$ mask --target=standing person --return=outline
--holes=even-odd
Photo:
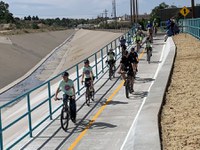
[[[75,90],[73,82],[70,78],[69,80],[69,74],[68,72],[64,72],[62,75],[63,79],[60,83],[56,91],[55,96],[55,100],[58,100],[58,96],[57,98],[59,92],[62,91],[64,93],[63,96],[63,102],[69,99],[70,99],[70,106],[71,118],[72,122],[76,123],[76,104],[75,97],[76,93],[75,95]],[[69,98],[70,97],[72,98]]]

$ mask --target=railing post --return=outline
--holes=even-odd
[[[78,95],[80,95],[80,89],[79,76],[79,68],[77,63],[76,67],[77,77],[77,87]]]
[[[28,93],[27,97],[28,111],[28,115],[29,125],[30,137],[32,137],[32,122],[31,113],[30,100],[30,93]]]
[[[108,45],[106,45],[106,55],[108,52]]]
[[[115,50],[117,47],[117,43],[115,38]]]
[[[104,62],[103,49],[101,49],[101,50],[101,56],[102,68],[102,73],[104,73],[104,63],[103,60]]]
[[[97,60],[97,53],[95,53],[95,63],[96,73],[96,77],[98,80],[98,73]]]
[[[3,150],[3,136],[2,123],[1,112],[1,108],[0,110],[0,146],[1,150]]]
[[[113,40],[111,43],[111,48],[113,48]]]
[[[52,119],[52,109],[51,96],[51,88],[50,81],[48,81],[48,88],[49,102],[49,115],[51,121]]]

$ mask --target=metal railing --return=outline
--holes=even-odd
[[[56,76],[31,90],[5,104],[0,107],[0,150],[7,149],[11,149],[26,137],[28,136],[33,137],[33,133],[38,127],[43,125],[47,120],[51,120],[59,115],[57,111],[62,107],[62,104],[57,105],[51,104],[53,103],[52,99],[55,94],[55,89],[58,85],[58,83],[61,79],[61,73]],[[110,48],[114,48],[116,55],[116,59],[119,59],[121,55],[119,50],[117,49],[120,38],[120,36],[95,53],[88,57],[89,60],[94,63],[91,64],[95,75],[97,79],[104,75],[107,70],[107,67],[105,62],[107,53]],[[81,74],[80,70],[83,66],[83,60],[65,71],[71,72],[70,78],[73,79],[74,83],[76,87],[76,93],[79,97],[83,92],[84,86],[81,86],[80,82]],[[135,32],[135,28],[134,27],[124,34],[124,36],[128,42],[129,45]],[[7,118],[6,112],[8,109],[12,111],[16,111],[15,114],[15,118]],[[41,115],[40,108],[47,108],[41,112],[45,115]],[[34,118],[39,115],[39,120],[34,120]],[[22,131],[20,132],[13,133],[17,130]],[[40,96],[41,100],[37,100]],[[24,105],[25,102],[26,108]],[[20,109],[20,112],[17,110]]]
[[[182,31],[186,33],[190,34],[199,39],[200,39],[200,18],[197,18],[193,19],[183,19],[179,21],[179,25],[183,26],[182,27]]]

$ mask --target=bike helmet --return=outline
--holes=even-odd
[[[134,51],[135,50],[133,46],[131,49],[131,51]]]
[[[87,58],[85,61],[84,59],[84,64],[89,64],[89,60]]]
[[[69,73],[65,71],[65,72],[62,73],[63,78],[65,76],[69,76]]]
[[[108,50],[111,52],[113,52],[113,49],[111,48]]]

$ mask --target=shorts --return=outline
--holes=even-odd
[[[127,72],[128,77],[129,76],[132,76],[133,78],[134,74],[133,69],[129,68],[131,67],[125,67],[123,64],[122,69],[123,71]]]
[[[116,60],[109,60],[108,62],[109,66],[111,64],[115,64]]]
[[[126,46],[126,45],[121,45],[121,46],[125,51],[127,47]]]
[[[91,85],[91,78],[85,78],[85,87],[90,87]],[[93,75],[93,82],[95,78]]]

